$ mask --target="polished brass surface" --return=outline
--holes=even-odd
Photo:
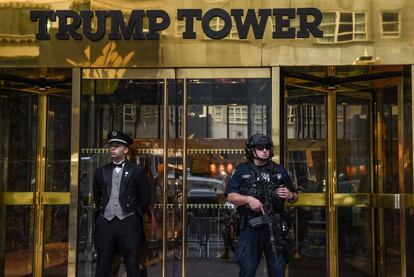
[[[169,79],[175,79],[175,71],[172,69],[164,69],[160,68],[156,69],[130,68],[100,68],[96,69],[86,68],[82,68],[82,79],[88,80],[89,79],[97,80],[104,79],[142,79],[140,80],[147,79],[162,79],[164,78]]]
[[[401,79],[398,94],[398,145],[399,149],[398,154],[399,161],[398,165],[399,181],[399,193],[405,193],[405,182],[404,165],[406,162],[404,155],[406,149],[405,142],[405,114],[404,91],[404,85],[402,77]],[[407,262],[406,257],[406,209],[400,209],[400,244],[401,266],[401,276],[406,277],[407,268],[406,267]]]
[[[182,171],[182,191],[183,195],[182,200],[182,206],[184,207],[182,210],[182,262],[181,267],[182,277],[187,277],[187,260],[186,262],[187,256],[187,134],[188,112],[188,92],[187,79],[184,79],[183,106],[183,120],[182,118],[183,123],[182,128],[183,128],[182,132],[183,136],[182,138],[183,142]]]
[[[326,193],[299,193],[299,196],[298,201],[292,204],[291,203],[287,203],[288,206],[295,206],[300,207],[298,206],[310,207],[314,206],[318,207],[318,206],[322,207],[326,206]]]
[[[336,140],[337,142],[336,133],[336,94],[332,93],[328,93],[327,108],[327,134],[328,142],[327,140],[328,150],[328,171],[327,198],[328,220],[328,257],[329,255],[328,263],[329,273],[330,277],[335,277],[339,276],[338,252],[337,213],[335,205],[335,194],[337,187],[336,164]]]
[[[272,124],[272,139],[274,147],[274,154],[273,159],[276,163],[280,163],[280,156],[281,152],[280,145],[281,138],[280,137],[280,132],[281,128],[280,123],[282,122],[279,117],[280,117],[280,93],[284,93],[280,86],[280,67],[273,67],[271,72],[272,78],[272,116],[271,120]]]
[[[36,189],[36,193],[39,197],[44,190],[45,186],[46,162],[46,149],[47,115],[47,98],[46,94],[39,95],[38,118],[37,149],[36,183],[37,185]],[[35,231],[34,236],[35,240],[34,263],[34,276],[42,276],[43,268],[43,237],[44,215],[44,207],[41,202],[41,196],[40,199],[36,201],[36,210]]]
[[[75,276],[76,272],[77,237],[78,195],[78,191],[79,187],[78,183],[79,171],[79,149],[80,127],[80,100],[81,90],[80,92],[81,84],[81,69],[72,69],[72,105],[71,126],[72,124],[71,133],[71,167],[70,171],[71,173],[70,196],[69,224],[68,243],[68,276]]]
[[[40,195],[40,203],[43,205],[69,205],[70,203],[70,193],[66,192],[42,192]]]
[[[271,76],[270,68],[247,68],[249,69],[243,68],[202,68],[204,69],[196,68],[184,69],[179,68],[181,69],[177,69],[177,78],[182,79],[180,78],[192,79],[196,78],[197,79],[209,78],[213,79],[230,78],[270,78]]]
[[[167,250],[168,252],[167,243],[167,215],[168,193],[167,189],[168,185],[168,166],[163,166],[163,203],[162,216],[163,220],[162,237],[163,242],[162,243],[162,277],[166,277],[167,273]],[[167,80],[165,77],[164,82],[163,117],[163,162],[168,161],[168,150],[167,152],[168,147],[169,129],[169,114],[168,109],[169,105],[168,100],[169,96],[168,91]]]
[[[35,193],[33,192],[0,192],[0,205],[33,205],[34,203],[35,197]]]
[[[370,200],[371,194],[367,193],[335,193],[333,197],[334,197],[334,202],[335,206],[346,206],[365,207],[369,207],[371,202]]]
[[[114,67],[118,66],[173,67],[188,66],[205,67],[224,66],[228,67],[253,66],[306,65],[330,64],[335,65],[351,65],[360,57],[370,57],[370,63],[393,64],[414,64],[414,54],[410,47],[413,36],[411,29],[413,22],[413,3],[409,0],[400,0],[389,7],[389,1],[377,0],[373,6],[369,0],[358,1],[354,0],[347,1],[346,5],[341,2],[313,1],[299,1],[295,2],[266,0],[262,1],[246,1],[228,0],[206,1],[195,0],[175,1],[128,1],[92,0],[90,1],[67,1],[40,3],[34,4],[28,1],[22,1],[17,4],[6,3],[0,8],[7,9],[6,22],[16,22],[21,28],[4,27],[1,37],[0,62],[1,66],[27,66],[70,67]],[[239,39],[234,26],[230,35],[220,40],[209,39],[203,34],[200,21],[195,20],[194,29],[197,33],[197,39],[182,39],[183,22],[176,20],[177,9],[196,8],[206,11],[213,8],[222,8],[228,11],[233,8],[249,9],[272,8],[302,8],[312,6],[324,12],[337,13],[343,12],[364,14],[362,38],[358,38],[358,33],[352,34],[356,38],[346,41],[329,42],[314,37],[297,39],[272,39],[274,18],[268,20],[263,39],[255,39],[252,31],[249,32],[247,39]],[[55,39],[54,35],[57,31],[57,21],[50,24],[51,41],[35,41],[34,36],[37,31],[37,24],[30,22],[28,16],[18,16],[19,8],[26,11],[39,9],[56,10],[122,10],[127,17],[133,9],[163,9],[169,14],[171,22],[168,28],[161,32],[161,39],[154,41],[137,41],[131,40],[109,41],[106,35],[101,41],[76,40],[60,41]],[[381,16],[383,11],[399,11],[400,17],[396,34],[390,37],[383,34]],[[326,31],[325,37],[338,37],[338,31]],[[331,24],[334,30],[339,30],[339,25],[325,20],[322,24]],[[291,26],[298,28],[298,18],[290,21]]]

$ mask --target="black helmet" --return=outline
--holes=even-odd
[[[245,151],[246,157],[248,160],[252,160],[254,158],[253,153],[254,148],[260,145],[268,145],[270,149],[269,148],[270,152],[269,159],[274,156],[273,149],[273,141],[267,136],[263,134],[259,134],[252,135],[247,141],[245,147]]]

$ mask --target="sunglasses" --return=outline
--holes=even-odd
[[[255,150],[256,149],[260,151],[262,151],[266,149],[267,150],[271,150],[272,146],[273,145],[265,144],[263,145],[259,145],[255,146]]]

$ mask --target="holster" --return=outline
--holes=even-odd
[[[247,222],[247,216],[243,214],[237,213],[236,212],[233,216],[234,227],[237,236],[239,235],[240,231],[244,230],[246,226]]]

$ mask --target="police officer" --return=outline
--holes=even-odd
[[[273,143],[271,139],[262,134],[255,134],[249,138],[246,143],[245,150],[247,161],[238,165],[229,181],[226,193],[228,197],[228,201],[236,205],[240,217],[239,224],[239,242],[235,256],[235,260],[238,264],[240,269],[239,276],[248,277],[254,277],[264,251],[268,272],[268,276],[277,277],[283,277],[287,260],[287,249],[277,247],[277,256],[276,258],[270,240],[271,234],[269,226],[266,224],[255,226],[250,225],[251,220],[262,216],[265,212],[265,200],[256,185],[259,180],[264,180],[265,187],[268,198],[271,202],[272,221],[277,219],[280,220],[284,207],[284,201],[287,200],[291,203],[296,202],[298,197],[297,192],[285,168],[279,164],[274,163],[271,159],[273,155]],[[281,222],[273,222],[275,239],[278,246],[287,244],[282,236],[283,232],[276,228],[282,228]]]
[[[126,158],[129,148],[133,141],[130,137],[121,131],[113,130],[108,133],[108,140],[110,147],[111,162],[97,169],[94,176],[93,187],[94,200],[97,208],[94,236],[95,247],[97,252],[98,258],[96,272],[96,276],[111,276],[112,272],[112,263],[114,252],[120,252],[126,267],[128,277],[132,277],[139,276],[139,259],[138,254],[144,238],[143,225],[143,215],[146,211],[148,207],[150,198],[146,174],[143,167],[133,163],[129,162]]]

